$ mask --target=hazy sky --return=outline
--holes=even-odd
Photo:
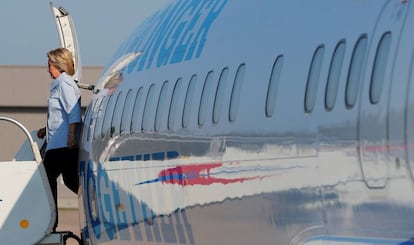
[[[106,65],[121,43],[135,28],[140,22],[160,8],[168,4],[172,0],[53,0],[54,6],[62,6],[71,14],[76,28],[81,55],[82,65]],[[0,10],[0,65],[45,65],[47,61],[46,52],[59,46],[59,38],[50,8],[50,1],[42,0],[28,0],[24,1],[14,0],[2,0]]]

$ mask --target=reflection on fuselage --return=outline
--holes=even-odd
[[[118,241],[136,243],[209,244],[378,244],[398,244],[411,240],[414,222],[413,187],[411,162],[413,131],[410,126],[413,122],[411,74],[413,25],[412,3],[405,1],[339,1],[285,2],[217,1],[176,1],[147,21],[120,47],[113,60],[114,65],[119,64],[126,55],[139,51],[143,53],[119,69],[122,79],[111,93],[106,93],[105,83],[96,85],[100,90],[92,100],[86,115],[81,155],[81,174],[86,223],[84,236],[92,244],[114,244]]]

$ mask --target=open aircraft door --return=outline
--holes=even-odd
[[[366,184],[369,188],[384,188],[388,182],[389,176],[389,168],[394,163],[389,154],[390,138],[389,121],[388,117],[393,115],[389,105],[391,99],[390,92],[392,85],[393,74],[401,33],[407,16],[408,8],[403,4],[397,5],[390,1],[385,4],[378,18],[375,28],[371,35],[371,40],[369,44],[363,77],[359,119],[359,146],[361,166]],[[392,120],[399,120],[403,121],[403,118],[395,118]]]
[[[78,86],[81,88],[89,89],[89,85],[84,85],[79,83],[82,78],[82,69],[80,55],[79,47],[76,33],[73,21],[71,17],[67,11],[62,7],[57,8],[51,2],[50,4],[52,14],[55,19],[55,21],[60,40],[61,47],[67,48],[72,54],[74,59],[75,73],[73,76],[74,80],[78,82]]]

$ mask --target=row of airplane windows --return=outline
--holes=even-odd
[[[367,50],[367,34],[362,34],[354,46],[346,81],[345,102],[346,107],[350,109],[354,107],[358,95],[363,72],[364,62]],[[369,97],[371,105],[379,103],[382,92],[387,61],[391,46],[391,32],[386,32],[381,37],[378,43],[375,55],[370,81]],[[334,107],[336,101],[341,73],[342,71],[345,54],[346,44],[346,40],[341,40],[337,45],[331,58],[327,81],[325,91],[325,109],[330,112]],[[310,113],[314,110],[316,96],[322,64],[325,46],[321,45],[315,50],[312,60],[309,72],[305,96],[305,112]]]
[[[209,117],[213,124],[218,124],[221,120],[222,110],[228,110],[228,122],[236,121],[242,83],[247,65],[243,63],[237,69],[234,79],[229,79],[229,68],[225,67],[221,72],[216,84],[213,77],[214,71],[209,71],[206,76],[199,101],[194,97],[198,76],[193,74],[186,88],[182,77],[175,81],[171,97],[169,91],[170,83],[165,80],[157,97],[155,84],[151,85],[145,94],[143,86],[136,90],[131,89],[126,92],[120,90],[102,100],[97,100],[94,106],[99,106],[101,111],[105,111],[104,117],[98,117],[94,131],[94,140],[108,136],[112,137],[127,132],[160,131],[164,130],[162,123],[167,119],[166,129],[171,130],[176,125],[186,129],[189,124],[191,109],[193,105],[198,105],[198,125],[203,126]],[[362,34],[354,47],[348,72],[345,96],[345,104],[348,109],[353,108],[357,98],[367,46],[367,34]],[[369,97],[372,104],[379,102],[383,85],[386,62],[391,45],[391,32],[385,32],[379,41],[373,67]],[[342,71],[345,54],[346,40],[340,40],[337,45],[331,58],[325,93],[325,109],[330,112],[334,107],[337,96],[341,71]],[[304,101],[304,110],[307,114],[314,110],[325,47],[321,44],[316,50],[312,58],[307,80]],[[270,75],[266,98],[265,111],[267,117],[273,116],[277,93],[277,89],[281,76],[284,56],[280,55],[276,58]],[[209,101],[213,101],[212,114],[209,116]],[[183,106],[179,105],[179,99],[185,97]],[[231,91],[226,86],[232,86]],[[155,115],[151,114],[155,110]]]
[[[94,140],[108,136],[112,137],[127,132],[161,131],[164,130],[162,123],[167,119],[166,126],[168,130],[174,129],[174,125],[178,125],[183,128],[187,128],[189,124],[191,110],[194,104],[198,104],[198,122],[199,126],[203,126],[207,120],[208,114],[210,98],[214,92],[213,112],[210,118],[214,124],[218,124],[221,120],[222,110],[228,110],[228,121],[232,122],[236,120],[242,81],[243,81],[246,68],[246,64],[240,64],[233,80],[229,80],[229,68],[225,67],[221,72],[217,84],[214,82],[214,71],[209,71],[204,81],[201,96],[199,102],[195,96],[194,97],[198,76],[193,74],[186,88],[182,77],[174,82],[171,97],[169,94],[171,84],[167,80],[163,83],[158,96],[155,84],[150,85],[149,90],[145,91],[143,86],[136,90],[132,89],[128,90],[127,92],[120,90],[109,96],[95,102],[101,112],[105,112],[103,117],[97,117],[94,129]],[[181,98],[185,98],[183,106],[179,105]],[[232,86],[229,95],[227,86]],[[153,111],[155,111],[155,121],[150,119],[154,119]],[[230,100],[226,101],[228,97]]]

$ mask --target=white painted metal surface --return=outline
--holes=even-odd
[[[52,195],[37,145],[33,140],[30,134],[25,127],[14,119],[4,117],[0,117],[0,120],[10,122],[14,124],[24,131],[32,148],[35,161],[18,161],[0,162],[0,241],[5,244],[11,245],[34,244],[51,232],[55,218],[55,212],[54,203]]]
[[[33,161],[25,161],[23,162],[4,162],[0,163],[0,200],[0,240],[6,244],[11,245],[34,244],[52,231],[53,223],[55,217],[54,204],[52,196],[44,169],[42,164],[39,164]]]
[[[82,77],[82,69],[80,57],[79,52],[79,48],[77,40],[76,32],[74,30],[74,26],[73,21],[69,14],[65,9],[61,7],[57,8],[51,2],[50,4],[51,10],[56,23],[57,29],[59,35],[61,47],[67,48],[70,52],[71,51],[74,59],[75,73],[73,77],[77,81],[81,81]]]

